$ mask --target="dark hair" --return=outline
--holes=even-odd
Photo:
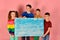
[[[29,4],[25,5],[31,8],[33,7]]]
[[[14,12],[15,13],[15,17],[19,18],[18,17],[18,12],[16,11],[9,11],[8,18],[9,21],[11,18],[11,13]]]
[[[50,13],[47,12],[44,14],[50,16]]]
[[[37,9],[35,10],[40,12],[40,9]]]

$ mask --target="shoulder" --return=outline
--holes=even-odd
[[[50,27],[52,27],[52,24],[50,20],[49,23]]]
[[[52,24],[50,20],[49,22],[51,24]]]
[[[22,15],[26,15],[27,13],[28,12],[23,12]]]
[[[38,17],[42,18],[44,17],[40,16]]]
[[[39,17],[44,18],[42,16]]]
[[[32,13],[31,11],[31,15],[35,15]]]
[[[10,21],[14,21],[14,19],[10,19],[12,20],[7,20]]]
[[[14,19],[10,19],[12,20],[8,20],[8,24],[14,24]]]
[[[32,11],[31,14],[33,14]]]

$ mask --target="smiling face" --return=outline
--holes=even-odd
[[[38,9],[40,8],[36,9],[36,15],[40,15],[40,9]]]
[[[44,16],[45,20],[49,21],[50,17],[49,15],[46,15]]]
[[[15,12],[12,12],[11,14],[11,18],[14,19],[15,19],[15,15],[16,17]]]
[[[15,13],[13,11],[11,14],[11,17],[15,17]]]
[[[36,11],[36,15],[40,15],[40,11]]]
[[[27,11],[30,12],[31,10],[32,9],[28,6],[26,6]]]
[[[16,11],[9,11],[8,17],[8,21],[9,20],[13,19],[18,18],[18,12]]]
[[[45,20],[47,20],[47,22],[50,18],[50,13],[46,12],[44,16]]]

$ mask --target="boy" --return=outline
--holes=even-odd
[[[27,5],[26,6],[27,11],[22,13],[22,17],[25,18],[34,18],[34,16],[32,12],[31,11],[32,6],[29,4]],[[23,36],[25,37],[22,37],[22,40],[26,40],[24,39],[29,40],[30,40],[30,39],[29,35],[28,37]]]
[[[42,36],[43,38],[43,40],[49,40],[50,32],[52,25],[51,21],[50,20],[50,13],[46,12],[48,13],[45,13],[45,17],[44,24],[44,35]]]
[[[36,18],[42,18],[42,16],[40,14],[40,9],[36,9],[35,19]],[[39,36],[34,36],[34,40],[39,40]]]
[[[36,18],[42,18],[42,16],[40,14],[40,9],[36,9],[35,19]]]
[[[32,12],[31,11],[32,6],[29,4],[27,5],[26,6],[27,11],[22,13],[22,17],[30,18],[34,18],[34,16]]]

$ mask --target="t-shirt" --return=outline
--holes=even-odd
[[[12,28],[10,29],[14,28],[14,19],[10,20],[8,20],[8,28]]]
[[[42,18],[42,16],[38,15],[33,16],[36,18]]]
[[[22,15],[23,18],[24,16],[28,18],[34,18],[34,17],[33,13],[31,13],[23,12]]]
[[[46,33],[49,27],[52,27],[52,25],[51,21],[46,22],[46,20],[44,20],[44,35]],[[49,31],[48,36],[50,33]]]
[[[12,35],[14,35],[14,27],[15,29],[14,24],[14,19],[10,19],[12,20],[8,20],[8,25],[7,25],[9,33]]]

